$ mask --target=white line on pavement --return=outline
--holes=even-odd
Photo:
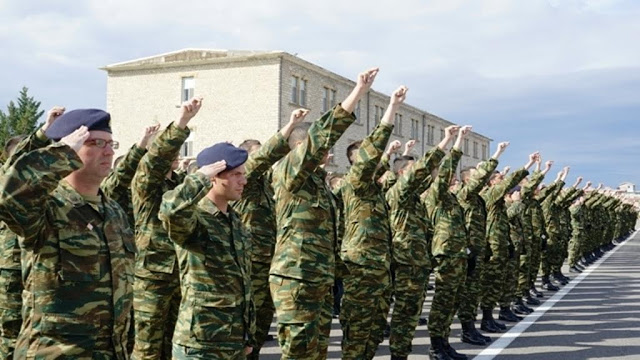
[[[589,267],[542,304],[532,313],[527,316],[512,328],[474,358],[474,360],[492,360],[505,349],[529,327],[533,324],[558,302],[568,293],[593,271],[599,267],[601,263],[623,246],[640,231],[638,229],[622,243],[607,253],[593,265]]]

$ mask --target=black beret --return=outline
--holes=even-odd
[[[198,167],[201,167],[212,164],[218,161],[225,160],[226,162],[226,166],[225,171],[235,168],[245,163],[248,157],[248,152],[229,143],[224,142],[222,143],[218,143],[210,147],[203,149],[197,156],[196,160]]]
[[[111,133],[110,120],[110,114],[102,110],[96,109],[77,109],[65,113],[52,124],[46,131],[46,136],[52,140],[57,141],[70,134],[82,126],[86,126],[89,131],[103,131]]]
[[[512,194],[521,190],[521,186],[517,185],[509,191],[508,194]]]

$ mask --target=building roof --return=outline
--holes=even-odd
[[[99,68],[108,72],[115,72],[137,70],[142,70],[175,67],[183,67],[188,64],[193,66],[220,63],[239,62],[253,60],[283,58],[299,64],[304,67],[313,69],[338,81],[355,84],[355,82],[347,78],[286,52],[277,50],[269,51],[245,50],[210,49],[200,49],[188,48],[167,53],[150,56],[112,64]],[[427,115],[433,120],[438,121],[446,126],[455,124],[452,122],[427,112],[414,106],[405,103],[404,106],[412,108]],[[476,132],[471,132],[477,136],[488,141],[494,140]],[[388,98],[388,95],[372,90],[372,92]]]

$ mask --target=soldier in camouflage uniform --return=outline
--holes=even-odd
[[[568,254],[567,248],[571,231],[570,224],[571,217],[568,209],[575,199],[583,194],[582,189],[578,189],[577,187],[582,180],[580,176],[574,186],[563,191],[557,200],[559,215],[559,236],[560,241],[558,246],[554,249],[558,252],[552,256],[553,262],[551,265],[552,276],[553,280],[563,285],[567,284],[570,279],[561,273],[561,269],[565,259]]]
[[[22,301],[21,297],[23,288],[21,276],[20,247],[17,235],[8,228],[6,224],[0,222],[0,354],[0,358],[5,359],[13,358],[15,343],[21,328],[22,320],[21,311]],[[39,129],[29,136],[17,136],[7,140],[3,154],[4,164],[0,174],[4,173],[20,156],[35,149],[47,146],[50,142],[45,133],[49,126],[65,111],[65,107],[54,107],[48,112],[45,124]]]
[[[379,124],[367,138],[348,147],[347,152],[351,167],[345,178],[341,191],[344,208],[345,233],[342,240],[341,257],[347,269],[344,279],[344,293],[340,318],[343,332],[342,347],[342,359],[372,359],[379,345],[383,340],[383,334],[390,305],[391,287],[390,271],[391,249],[391,232],[388,215],[388,206],[377,178],[383,173],[377,170],[392,132],[395,113],[406,97],[407,87],[401,87],[392,94],[390,103]]]
[[[392,244],[392,268],[394,272],[394,307],[391,321],[390,348],[392,359],[406,359],[411,352],[412,342],[425,297],[426,286],[431,266],[431,232],[426,215],[426,210],[420,198],[421,194],[430,186],[431,172],[437,167],[444,156],[444,150],[452,139],[456,126],[449,126],[445,132],[445,137],[437,146],[430,150],[419,160],[415,162],[409,157],[404,156],[394,163],[394,169],[397,175],[397,182],[386,192],[386,198],[390,208],[390,219],[393,237]]]
[[[133,359],[171,359],[171,344],[181,296],[175,248],[161,222],[157,217],[163,194],[172,189],[182,182],[183,176],[174,173],[178,165],[177,159],[180,149],[190,132],[187,125],[200,109],[202,98],[194,98],[182,105],[179,120],[171,124],[156,137],[140,162],[132,184],[132,196],[136,229],[136,243],[139,253],[136,259],[136,280],[134,286],[135,345],[132,355]]]
[[[272,182],[275,192],[276,208],[277,239],[270,271],[270,288],[276,311],[278,326],[278,336],[283,359],[297,358],[301,359],[326,358],[329,338],[333,298],[330,290],[334,280],[337,239],[336,209],[332,195],[325,182],[325,171],[320,167],[331,148],[355,119],[353,112],[358,101],[370,88],[379,69],[372,69],[359,75],[356,86],[352,92],[344,101],[325,114],[308,128],[298,125],[288,139],[292,150],[274,169]]]
[[[249,358],[258,360],[260,350],[266,340],[273,318],[275,311],[269,288],[269,269],[274,248],[277,229],[275,220],[273,190],[271,183],[271,166],[287,154],[290,150],[287,140],[291,132],[296,125],[304,120],[309,110],[298,109],[291,114],[290,121],[275,135],[262,145],[256,140],[245,140],[239,147],[249,152],[249,157],[245,165],[247,183],[244,188],[242,199],[233,204],[233,208],[240,216],[243,223],[251,235],[251,270],[253,298],[256,309],[256,343]]]
[[[173,339],[173,360],[210,358],[221,359],[245,359],[255,344],[255,309],[252,298],[251,281],[251,248],[250,236],[230,202],[240,200],[246,180],[244,164],[248,156],[247,152],[228,143],[219,143],[203,150],[197,156],[198,171],[186,177],[183,183],[164,194],[158,216],[167,230],[170,239],[175,243],[180,272],[182,299]]]
[[[0,216],[10,230],[18,235],[22,254],[24,284],[22,313],[24,322],[16,344],[14,359],[34,358],[125,359],[129,357],[126,349],[132,297],[133,264],[135,253],[132,233],[123,210],[116,202],[106,197],[100,190],[100,183],[109,173],[116,143],[112,141],[108,114],[99,110],[76,110],[64,114],[46,132],[47,136],[61,142],[29,152],[17,159],[0,180]]]
[[[480,329],[491,332],[501,331],[505,329],[504,325],[496,322],[493,317],[493,310],[500,297],[505,276],[505,267],[510,256],[509,224],[504,202],[504,198],[508,191],[514,187],[528,175],[528,170],[534,163],[535,153],[530,155],[529,160],[525,166],[505,177],[500,173],[495,173],[491,176],[488,187],[484,189],[481,193],[487,209],[487,241],[488,245],[485,257],[487,264],[482,278],[483,290],[481,305],[483,312],[483,317]]]
[[[481,276],[485,267],[485,254],[487,245],[486,238],[486,209],[484,201],[479,194],[482,189],[488,182],[491,175],[497,167],[499,158],[510,143],[503,142],[498,144],[496,151],[489,160],[478,164],[477,168],[471,168],[461,171],[462,185],[456,194],[458,201],[465,211],[466,226],[468,234],[471,253],[469,259],[465,284],[459,294],[458,317],[462,326],[461,341],[475,345],[484,345],[492,342],[491,338],[484,336],[477,331],[474,324],[477,315],[478,299],[481,289]]]
[[[468,258],[471,254],[466,226],[464,211],[456,197],[450,190],[454,183],[455,173],[462,154],[460,148],[462,141],[471,129],[471,126],[464,126],[459,129],[457,138],[449,154],[444,160],[437,171],[432,172],[431,176],[433,181],[427,192],[424,200],[428,216],[433,227],[433,235],[431,247],[432,263],[435,275],[435,292],[430,309],[428,326],[431,340],[429,355],[430,359],[467,359],[465,355],[457,353],[449,344],[450,327],[457,307],[458,295],[463,286],[467,272],[467,264]]]

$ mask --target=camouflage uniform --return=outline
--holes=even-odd
[[[158,217],[168,231],[169,238],[175,243],[180,272],[182,299],[173,339],[173,359],[213,358],[218,359],[245,359],[244,347],[255,345],[255,309],[252,298],[251,281],[251,260],[250,237],[239,216],[230,205],[226,214],[219,210],[213,202],[206,196],[212,187],[210,180],[204,174],[198,172],[187,176],[182,184],[164,194]]]
[[[264,343],[269,331],[275,311],[269,288],[269,270],[275,244],[276,232],[276,226],[274,208],[273,189],[271,185],[271,166],[289,152],[289,146],[285,138],[278,132],[256,151],[250,155],[245,165],[247,183],[244,188],[242,199],[234,204],[234,208],[240,216],[243,223],[251,235],[252,290],[256,311],[256,344],[250,357],[257,359],[261,348]]]
[[[369,136],[362,141],[356,159],[345,178],[344,184],[341,188],[342,199],[344,203],[344,215],[345,231],[341,248],[341,256],[348,270],[344,278],[344,293],[340,318],[343,332],[342,347],[342,359],[372,359],[379,345],[383,340],[383,334],[390,305],[391,288],[390,278],[391,236],[388,206],[381,188],[378,184],[375,175],[380,173],[376,169],[391,135],[393,125],[379,124]]]
[[[395,302],[391,322],[390,349],[392,356],[405,357],[411,353],[411,345],[422,309],[429,274],[431,267],[431,232],[426,214],[426,210],[420,196],[430,186],[430,174],[438,165],[444,156],[444,152],[436,147],[426,153],[422,158],[406,169],[385,195],[390,208],[390,219],[393,236],[392,243],[392,267],[395,275],[394,292]]]
[[[181,182],[177,174],[173,172],[171,181],[166,176],[170,170],[173,160],[178,154],[181,146],[189,134],[188,128],[181,129],[172,123],[156,137],[140,162],[133,181],[132,195],[136,228],[136,243],[139,253],[136,260],[136,280],[134,286],[135,345],[132,357],[136,359],[169,359],[171,355],[171,342],[177,317],[181,294],[176,257],[175,248],[161,222],[157,217],[163,194]]]
[[[128,359],[126,350],[132,298],[133,265],[135,253],[133,234],[128,224],[125,213],[117,203],[101,194],[94,196],[82,196],[62,179],[83,165],[75,151],[63,144],[57,143],[45,148],[32,151],[19,158],[0,181],[0,215],[10,229],[18,235],[22,252],[24,292],[22,310],[24,321],[16,346],[15,359],[31,358]]]
[[[276,199],[275,210],[278,233],[270,271],[270,289],[276,310],[278,325],[278,336],[283,359],[294,358],[306,359],[326,357],[328,344],[333,300],[330,290],[334,280],[337,234],[336,211],[333,197],[324,180],[325,172],[319,166],[330,149],[355,118],[338,105],[311,125],[306,140],[290,152],[275,168],[273,174],[273,185]]]
[[[487,215],[484,201],[479,194],[482,189],[487,183],[491,175],[498,165],[498,161],[492,158],[485,162],[483,162],[473,175],[469,179],[468,183],[463,185],[457,193],[458,201],[465,211],[465,216],[467,231],[469,238],[469,245],[472,252],[471,255],[476,257],[476,267],[474,271],[467,276],[465,285],[460,291],[458,305],[459,303],[458,316],[459,320],[463,323],[475,321],[477,315],[478,299],[481,289],[481,279],[485,266],[485,254],[487,245],[486,236],[486,219]]]
[[[506,202],[506,209],[509,222],[509,234],[511,247],[509,257],[505,264],[505,267],[503,279],[502,292],[499,304],[501,308],[509,307],[516,296],[516,290],[518,279],[519,260],[522,253],[525,240],[525,236],[523,228],[522,219],[526,205],[521,201]]]
[[[15,344],[19,334],[22,322],[21,310],[22,302],[21,298],[23,288],[21,276],[20,247],[17,235],[8,228],[6,224],[0,222],[0,359],[13,359]],[[12,155],[6,160],[0,173],[4,173],[21,155],[35,149],[49,145],[49,140],[42,131],[38,130],[22,141],[16,147]]]
[[[545,187],[532,199],[530,208],[532,219],[532,223],[534,234],[534,245],[532,248],[532,257],[530,269],[529,286],[531,288],[535,288],[535,281],[540,270],[542,257],[546,256],[548,236],[546,230],[546,226],[542,204],[548,197],[555,193],[558,187],[561,186],[560,182],[555,182]]]
[[[504,198],[508,191],[514,187],[523,179],[528,175],[528,171],[524,169],[520,169],[510,174],[499,183],[484,189],[481,194],[486,204],[487,212],[487,235],[488,251],[484,258],[488,260],[482,279],[483,289],[481,304],[482,309],[493,309],[498,301],[502,293],[502,287],[505,275],[505,269],[509,256],[509,222],[506,212]]]
[[[562,194],[563,181],[559,181],[558,184],[554,190],[545,200],[542,204],[546,227],[546,231],[548,235],[547,248],[542,257],[542,271],[543,279],[547,278],[551,273],[552,265],[562,261],[557,259],[557,258],[561,256],[561,235],[559,215],[561,209],[560,205],[564,198]]]
[[[569,266],[575,266],[582,253],[581,250],[584,246],[586,218],[586,210],[583,203],[577,203],[570,206],[572,231],[572,237],[569,246],[569,253],[568,262]]]
[[[103,180],[101,187],[105,194],[107,196],[118,203],[126,213],[130,224],[133,229],[135,223],[134,219],[132,198],[131,193],[131,187],[132,181],[139,163],[143,156],[146,154],[147,150],[140,148],[134,144],[127,153],[125,157],[118,164],[109,175],[108,177]]]
[[[467,260],[469,240],[465,224],[465,217],[463,208],[459,205],[456,196],[449,191],[450,180],[455,176],[455,171],[462,155],[460,150],[453,148],[448,157],[444,159],[439,169],[439,173],[427,191],[425,202],[428,216],[433,226],[433,235],[431,250],[435,276],[435,291],[430,310],[428,328],[431,337],[439,337],[447,339],[450,332],[450,328],[456,309],[457,295],[464,285],[467,267]]]
[[[527,296],[531,287],[531,283],[530,279],[533,256],[533,248],[537,247],[538,254],[540,249],[540,237],[536,238],[536,234],[533,225],[533,211],[535,201],[534,196],[535,190],[540,184],[545,176],[539,171],[535,171],[528,182],[521,189],[521,201],[524,205],[523,211],[520,214],[520,221],[522,225],[523,236],[523,240],[519,262],[519,267],[517,285],[517,297]]]

